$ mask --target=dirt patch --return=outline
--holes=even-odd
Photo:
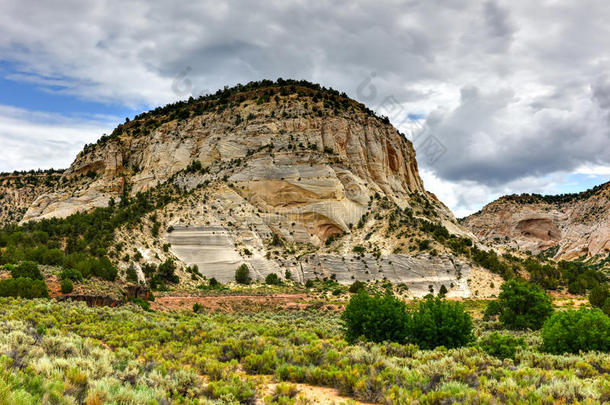
[[[47,285],[48,291],[49,289],[49,294],[51,298],[55,298],[62,295],[60,282],[57,276],[54,275],[46,278],[45,281]]]
[[[550,291],[550,295],[551,295],[554,305],[560,308],[566,307],[566,309],[571,308],[577,309],[580,307],[585,307],[589,305],[589,301],[587,296],[571,294],[564,291]]]
[[[331,311],[338,311],[342,309],[340,305],[324,304],[308,301],[308,296],[305,294],[274,294],[276,295],[258,296],[239,295],[233,296],[199,297],[195,296],[164,296],[155,298],[155,301],[151,302],[151,309],[166,311],[188,309],[192,309],[194,304],[197,303],[202,306],[205,311],[210,312],[243,312],[289,310],[300,310],[315,309]]]
[[[309,301],[307,294],[274,294],[276,295],[258,296],[241,295],[229,296],[201,297],[193,296],[167,296],[157,297],[151,304],[152,310],[162,310],[169,311],[173,310],[192,309],[193,305],[197,303],[202,306],[205,311],[210,312],[243,312],[289,310],[300,310],[315,309],[331,311],[339,311],[343,309],[342,306]]]
[[[369,403],[358,401],[348,397],[342,396],[337,389],[303,384],[294,384],[298,390],[297,399],[297,403],[316,404],[333,404],[337,405],[344,404],[361,404],[365,405],[374,403]],[[256,405],[264,405],[264,397],[273,395],[277,383],[268,383],[261,391],[263,398],[256,401]],[[302,399],[301,403],[298,399]]]

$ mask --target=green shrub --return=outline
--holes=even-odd
[[[127,281],[137,283],[138,281],[137,271],[136,270],[134,265],[133,264],[129,266],[126,271],[126,279]]]
[[[606,352],[610,351],[610,318],[598,309],[581,309],[577,311],[573,310],[560,311],[556,313],[547,320],[542,328],[541,335],[543,340],[542,349],[548,352],[557,354],[566,353],[577,353],[580,351],[585,351],[594,350]]]
[[[500,304],[498,300],[494,300],[489,302],[485,310],[483,319],[487,321],[487,320],[491,320],[494,316],[498,316],[501,312],[501,308]]]
[[[366,288],[366,283],[356,280],[351,284],[349,288],[349,292],[354,294],[357,293]]]
[[[202,311],[203,310],[203,306],[199,303],[194,303],[193,306],[193,312],[198,313]]]
[[[94,276],[110,281],[114,281],[118,273],[116,268],[106,256],[99,259],[93,258],[89,258],[76,262],[74,268],[81,273],[83,277],[87,278]]]
[[[82,274],[77,270],[73,269],[63,269],[59,275],[59,279],[62,280],[70,280],[74,282],[82,282],[83,278]]]
[[[23,261],[11,270],[11,276],[14,278],[21,278],[19,277],[28,278],[34,280],[42,280],[43,276],[41,272],[38,267],[37,263],[29,261]]]
[[[259,354],[252,353],[248,355],[244,358],[242,362],[245,370],[252,374],[273,374],[280,363],[279,359],[277,357],[275,349],[268,349]]]
[[[21,277],[17,278],[13,278],[0,280],[0,297],[20,297],[29,299],[34,298],[48,298],[49,296],[46,284],[43,280],[34,280],[30,278]]]
[[[276,385],[273,394],[270,398],[271,403],[286,404],[290,404],[295,403],[294,398],[296,398],[299,392],[298,388],[295,384],[285,383],[283,382]]]
[[[235,273],[235,281],[240,284],[244,284],[245,285],[250,283],[251,281],[249,269],[247,265],[243,264],[238,267],[238,268]]]
[[[601,284],[594,287],[590,292],[589,297],[589,301],[593,307],[600,308],[608,315],[610,315],[610,292],[607,286]]]
[[[221,287],[221,283],[217,281],[214,277],[213,277],[209,279],[209,287],[212,288],[216,288]]]
[[[128,301],[139,306],[146,311],[150,311],[150,302],[144,299],[137,297],[131,297]]]
[[[487,316],[494,312],[498,312],[499,319],[508,329],[529,329],[536,330],[541,328],[545,320],[550,316],[553,311],[551,300],[549,296],[539,286],[522,281],[511,280],[502,284],[500,293],[497,302],[492,304],[494,311],[485,311]]]
[[[444,297],[449,292],[444,284],[440,286],[439,292],[439,296]]]
[[[312,288],[314,287],[314,283],[313,280],[309,279],[307,281],[306,279],[305,286],[307,288]]]
[[[357,295],[353,295],[341,316],[343,324],[346,340],[351,343],[361,337],[374,342],[392,341],[402,343],[406,341],[409,316],[406,311],[406,307],[405,303],[389,294],[382,296],[369,296],[366,292],[361,290]]]
[[[418,309],[412,313],[408,328],[409,341],[418,345],[424,349],[432,349],[438,346],[443,346],[447,348],[461,347],[472,341],[473,337],[473,326],[471,317],[465,310],[464,306],[460,302],[447,301],[443,300],[438,297],[429,297],[424,301],[420,303]]]
[[[525,348],[526,347],[524,339],[515,337],[511,335],[502,335],[497,332],[494,332],[485,338],[481,339],[479,343],[482,349],[489,354],[500,359],[510,358],[514,360],[517,348],[521,347]]]
[[[60,282],[61,291],[63,294],[67,294],[72,292],[74,288],[72,281],[68,279],[65,279]]]
[[[224,403],[239,403],[246,404],[253,403],[256,394],[255,387],[256,384],[252,381],[235,376],[231,381],[214,381],[209,383],[206,388],[207,393],[213,398],[218,399],[222,399]]]
[[[158,277],[162,280],[168,282],[175,283],[179,282],[179,277],[175,274],[176,266],[173,260],[167,259],[164,263],[160,264],[157,270]]]
[[[274,273],[271,273],[267,275],[265,279],[265,283],[269,285],[279,285],[281,284],[281,280],[278,276],[278,275]]]

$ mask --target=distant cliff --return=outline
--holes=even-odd
[[[530,194],[505,196],[487,205],[479,212],[464,219],[462,223],[483,241],[492,245],[510,247],[537,254],[542,251],[558,259],[575,259],[583,256],[589,258],[597,256],[606,257],[610,251],[610,182],[609,182],[582,193],[553,196],[543,196]]]

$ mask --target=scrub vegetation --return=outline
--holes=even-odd
[[[298,392],[297,384],[335,388],[339,394],[360,401],[388,404],[497,403],[576,403],[598,404],[610,402],[610,355],[600,350],[609,347],[596,345],[572,355],[573,347],[555,346],[552,338],[567,325],[566,338],[577,328],[600,321],[608,343],[608,320],[600,310],[558,311],[548,319],[541,331],[506,329],[501,322],[472,319],[472,336],[451,348],[424,341],[421,347],[410,334],[401,342],[392,342],[394,334],[369,341],[363,336],[349,335],[339,313],[318,311],[262,312],[228,314],[186,310],[181,312],[151,312],[134,305],[91,308],[83,304],[42,299],[9,298],[0,298],[0,403],[22,404],[43,403],[72,404],[240,403],[249,404],[261,399],[264,403],[298,404],[310,402]],[[453,305],[433,298],[403,306],[381,297],[397,313],[405,313],[407,318],[435,319],[430,314],[453,314],[461,319],[468,314],[469,303]],[[362,292],[352,298],[363,300]],[[590,335],[603,336],[603,331]]]

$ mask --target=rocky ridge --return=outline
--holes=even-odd
[[[460,221],[485,243],[498,247],[528,251],[534,254],[542,252],[556,259],[571,260],[581,258],[607,257],[610,252],[610,182],[581,193],[556,196],[543,196],[530,194],[505,196],[485,206],[481,211]]]

